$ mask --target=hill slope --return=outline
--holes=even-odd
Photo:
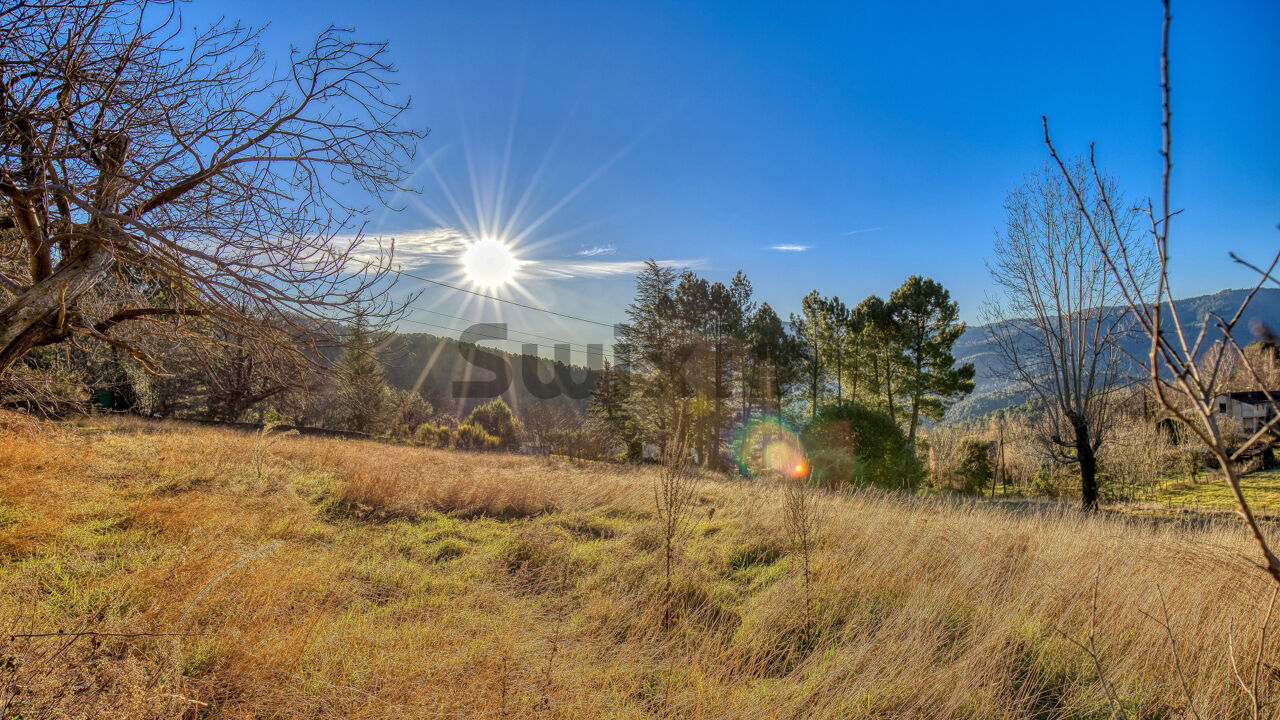
[[[1168,599],[1187,682],[1206,717],[1245,717],[1243,700],[1224,659],[1232,622],[1237,652],[1252,659],[1254,636],[1242,629],[1266,599],[1267,581],[1246,559],[1254,550],[1235,522],[1192,529],[1084,517],[1053,504],[1017,513],[982,503],[935,501],[872,493],[823,497],[823,524],[808,593],[786,533],[780,487],[704,477],[686,538],[679,544],[671,593],[665,591],[660,537],[652,509],[655,471],[507,456],[451,453],[349,440],[286,437],[273,441],[227,430],[109,419],[82,426],[0,424],[0,622],[0,705],[25,717],[230,718],[868,718],[872,717],[1095,718],[1111,714],[1093,663],[1059,633],[1082,640],[1093,624],[1111,690],[1135,717],[1172,717],[1187,707],[1162,628],[1140,614],[1158,611],[1157,582]],[[1263,692],[1280,692],[1280,681],[1263,679]],[[1096,617],[1089,609],[1096,581]]]
[[[948,411],[947,421],[962,420],[980,416],[1007,406],[1022,402],[1026,397],[1001,376],[997,351],[990,339],[990,325],[968,327],[955,345],[953,353],[959,362],[972,362],[975,366],[975,392]],[[1224,290],[1218,293],[1182,299],[1175,302],[1175,306],[1190,335],[1194,337],[1210,313],[1231,316],[1247,294],[1248,290]],[[1251,303],[1241,328],[1247,333],[1250,320],[1259,320],[1273,327],[1280,327],[1280,289],[1267,288],[1260,291]],[[1148,343],[1144,336],[1134,336],[1122,343],[1125,350],[1140,357],[1146,355]]]

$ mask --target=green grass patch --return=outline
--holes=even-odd
[[[1156,495],[1155,502],[1178,506],[1184,505],[1210,509],[1234,509],[1236,504],[1230,486],[1223,480],[1209,482],[1174,485]],[[1242,489],[1247,500],[1256,511],[1280,512],[1280,469],[1254,471],[1242,477]]]

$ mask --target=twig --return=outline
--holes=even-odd
[[[1069,635],[1059,627],[1053,628],[1057,633],[1088,655],[1092,661],[1114,717],[1128,718],[1117,701],[1107,680],[1096,648],[1095,637],[1095,631],[1097,607],[1098,579],[1095,575],[1095,580],[1092,599],[1090,623],[1087,646]]]
[[[1195,707],[1194,698],[1189,687],[1178,652],[1175,634],[1169,620],[1169,615],[1163,592],[1158,582],[1157,589],[1161,604],[1163,620],[1159,620],[1144,610],[1138,611],[1145,616],[1163,627],[1169,639],[1174,662],[1183,692],[1188,704],[1188,710],[1198,720],[1203,720]]]

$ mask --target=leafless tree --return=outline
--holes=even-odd
[[[1179,317],[1170,280],[1169,238],[1173,219],[1177,214],[1171,205],[1172,143],[1169,67],[1169,33],[1172,17],[1168,0],[1164,2],[1161,61],[1163,171],[1158,202],[1150,200],[1139,211],[1146,218],[1147,232],[1142,240],[1131,240],[1121,231],[1131,214],[1119,198],[1104,187],[1097,203],[1089,198],[1088,186],[1059,155],[1050,136],[1047,119],[1043,120],[1046,145],[1073,197],[1077,209],[1087,224],[1089,235],[1135,319],[1151,342],[1144,364],[1160,406],[1189,429],[1212,455],[1233,494],[1237,508],[1258,546],[1264,570],[1280,585],[1280,562],[1250,506],[1241,485],[1240,459],[1277,429],[1280,418],[1280,400],[1264,382],[1264,376],[1237,336],[1251,301],[1265,284],[1280,285],[1275,271],[1280,259],[1279,251],[1266,266],[1258,266],[1232,255],[1232,259],[1257,273],[1257,281],[1230,318],[1212,314],[1202,319],[1199,331],[1190,333],[1196,319]],[[1239,363],[1264,393],[1277,414],[1267,423],[1235,447],[1230,446],[1215,406],[1220,376],[1232,363]],[[1154,284],[1145,282],[1142,249],[1154,245],[1158,268]],[[1090,146],[1090,177],[1097,186],[1102,180]],[[1260,325],[1254,331],[1265,341],[1273,341],[1272,331]],[[1125,240],[1118,243],[1112,240],[1119,235]]]
[[[347,30],[330,27],[307,49],[292,51],[283,71],[272,71],[254,29],[222,22],[206,27],[184,27],[177,3],[145,0],[90,0],[58,2],[4,0],[0,8],[0,232],[17,233],[22,257],[0,276],[0,374],[33,348],[88,337],[121,348],[149,369],[157,363],[131,338],[140,326],[168,333],[194,315],[234,333],[251,333],[263,323],[297,329],[294,341],[333,330],[357,300],[372,300],[383,314],[396,309],[376,291],[386,288],[388,256],[367,265],[358,226],[368,204],[386,202],[402,185],[422,132],[400,125],[408,102],[396,99],[385,45],[355,41]]]
[[[1128,242],[1134,222],[1131,216],[1120,215],[1096,243],[1070,188],[1082,187],[1081,199],[1093,213],[1103,207],[1104,198],[1117,196],[1113,182],[1103,177],[1090,178],[1088,165],[1080,159],[1069,167],[1067,181],[1048,168],[1027,177],[1022,185],[1010,193],[1005,201],[1006,225],[997,236],[990,274],[1004,296],[990,300],[983,313],[1004,374],[1028,390],[1044,409],[1041,438],[1053,461],[1079,466],[1083,508],[1093,510],[1098,503],[1097,452],[1105,441],[1112,397],[1121,380],[1123,353],[1118,343],[1132,328],[1132,319],[1115,307],[1123,302],[1122,291],[1107,269],[1104,252]],[[1151,274],[1135,251],[1135,283]]]
[[[697,498],[698,476],[690,470],[689,445],[689,434],[686,430],[688,411],[684,403],[679,408],[675,432],[662,450],[662,467],[655,477],[653,486],[655,513],[661,538],[665,576],[664,584],[663,627],[670,628],[672,612],[674,572],[681,546],[691,532],[693,524],[692,512]]]

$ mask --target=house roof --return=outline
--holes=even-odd
[[[1230,399],[1237,401],[1243,404],[1256,405],[1264,404],[1269,402],[1267,395],[1269,392],[1271,397],[1280,402],[1280,390],[1270,390],[1268,391],[1252,391],[1232,392],[1227,394]]]

